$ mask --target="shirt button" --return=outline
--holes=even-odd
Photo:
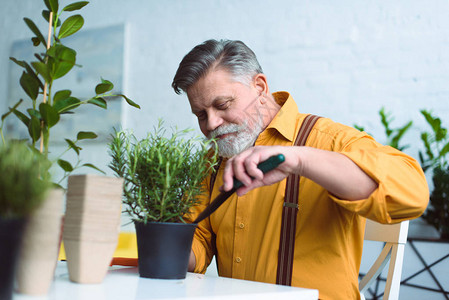
[[[245,226],[245,224],[244,223],[240,223],[239,226],[239,228],[243,229]]]
[[[236,257],[235,261],[238,263],[242,262],[241,261],[241,258],[240,257]]]

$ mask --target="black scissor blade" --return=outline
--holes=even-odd
[[[229,191],[225,192],[221,192],[205,209],[195,220],[194,223],[198,223],[206,218],[211,214],[228,198],[238,189],[244,184],[235,178],[233,178],[234,182],[233,183],[233,188]],[[257,166],[264,174],[274,169],[285,160],[284,154],[279,154],[275,155],[260,163]]]
[[[234,193],[236,189],[234,188],[229,191],[225,192],[221,192],[207,207],[203,210],[195,220],[194,223],[198,223],[206,218],[214,212],[223,203]]]

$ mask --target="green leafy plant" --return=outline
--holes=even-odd
[[[50,164],[46,158],[41,154],[32,150],[23,143],[19,142],[14,142],[6,145],[0,145],[0,172],[3,176],[0,176],[0,217],[7,218],[23,217],[28,215],[35,209],[36,209],[43,200],[50,186],[50,182],[41,178],[40,174],[46,173]]]
[[[449,166],[448,162],[449,144],[449,136],[446,128],[442,126],[441,119],[432,115],[432,113],[426,110],[421,110],[421,113],[425,119],[432,131],[430,132],[425,131],[421,133],[421,138],[425,150],[419,152],[419,158],[424,171],[432,170],[432,179],[434,187],[430,196],[430,205],[423,216],[425,220],[439,231],[442,238],[449,239]]]
[[[432,178],[434,187],[432,191],[430,196],[430,200],[431,206],[430,205],[423,216],[427,223],[435,227],[440,234],[441,238],[449,239],[449,168],[444,169],[440,167],[433,168],[433,173]]]
[[[190,130],[172,129],[172,135],[167,138],[162,120],[154,131],[148,134],[146,138],[139,140],[131,133],[123,131],[115,132],[109,145],[110,154],[112,158],[110,166],[117,176],[124,178],[124,203],[128,205],[127,212],[132,216],[134,221],[145,222],[184,222],[184,216],[189,213],[190,208],[198,203],[198,196],[204,192],[203,182],[205,178],[213,169],[218,159],[214,140],[205,140],[199,137],[185,138]]]
[[[449,136],[446,127],[445,129],[442,125],[441,119],[437,117],[432,115],[432,113],[426,110],[420,110],[421,113],[430,127],[432,131],[430,132],[425,131],[421,133],[421,139],[423,143],[425,151],[424,152],[420,151],[419,154],[419,158],[423,168],[425,171],[429,168],[433,168],[438,167],[444,169],[448,166],[449,140]]]
[[[24,110],[20,111],[19,108],[25,100],[21,99],[14,105],[1,118],[0,134],[3,143],[7,143],[3,130],[5,120],[9,115],[13,115],[25,125],[28,130],[30,148],[38,147],[44,156],[48,157],[51,128],[57,125],[62,115],[73,114],[77,108],[83,105],[94,105],[107,110],[107,98],[121,96],[129,105],[140,108],[137,104],[124,95],[120,94],[116,95],[112,93],[114,85],[110,81],[103,79],[96,85],[92,97],[82,100],[74,96],[69,89],[54,91],[53,86],[55,81],[65,76],[75,67],[79,67],[76,63],[76,51],[63,44],[64,39],[78,32],[84,24],[84,18],[79,14],[72,13],[81,9],[90,2],[84,1],[72,3],[60,9],[58,0],[43,0],[46,8],[42,12],[42,16],[48,23],[48,29],[49,35],[47,40],[33,21],[28,18],[23,18],[26,24],[33,34],[31,41],[37,49],[34,55],[35,61],[29,62],[10,57],[13,62],[23,69],[19,82],[30,101]],[[58,184],[64,179],[75,169],[79,167],[89,167],[101,171],[92,164],[80,164],[79,154],[82,148],[78,145],[79,141],[87,139],[95,139],[98,135],[94,131],[78,132],[75,139],[64,138],[67,148],[55,161],[64,172],[64,176],[60,179]],[[61,158],[64,153],[73,150],[77,156],[77,161],[74,166],[69,162]]]
[[[409,145],[399,145],[405,133],[409,130],[413,123],[411,120],[401,127],[393,128],[391,124],[394,120],[391,112],[386,112],[383,106],[379,111],[380,121],[384,128],[386,137],[386,144],[401,151],[409,147]],[[355,128],[361,131],[365,131],[363,126],[354,125]]]

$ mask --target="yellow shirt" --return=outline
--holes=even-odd
[[[361,258],[365,221],[363,217],[372,219],[382,223],[392,223],[420,216],[426,208],[429,197],[428,186],[420,166],[414,159],[391,147],[382,145],[374,141],[371,137],[352,128],[333,122],[329,119],[320,118],[308,137],[307,146],[339,152],[347,156],[378,183],[378,187],[367,199],[352,201],[337,198],[309,179],[302,177],[300,181],[299,206],[296,233],[292,286],[319,289],[320,299],[359,299],[358,275]],[[192,247],[196,258],[195,272],[205,272],[215,252],[220,276],[271,283],[275,284],[281,223],[286,180],[278,183],[256,189],[241,197],[231,196],[214,214],[200,223],[196,231]],[[272,94],[282,107],[270,124],[258,137],[255,145],[280,145],[289,146],[293,144],[302,122],[306,115],[300,114],[294,101],[286,91]],[[218,189],[222,184],[222,174],[225,163],[222,163],[217,175],[211,198],[214,199],[219,193]],[[191,216],[192,220],[211,202],[207,193],[199,206],[194,208]]]

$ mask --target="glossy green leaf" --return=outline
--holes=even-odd
[[[39,106],[39,110],[43,120],[49,129],[50,128],[57,124],[60,118],[59,114],[58,114],[57,110],[47,103],[41,103]]]
[[[43,58],[37,53],[34,54],[34,55],[40,62],[44,63],[45,62]]]
[[[104,174],[106,174],[106,173],[94,165],[89,163],[85,163],[87,164],[83,164],[82,166],[91,168],[96,170]]]
[[[26,68],[26,64],[27,65],[25,61],[21,61],[16,59],[17,58],[11,57],[9,57],[9,59],[18,65],[24,68]]]
[[[429,139],[429,134],[427,132],[423,132],[422,134],[421,132],[421,139],[423,142],[425,146],[427,156],[429,157],[429,160],[433,160],[434,158],[434,156],[431,147]]]
[[[36,71],[43,77],[46,82],[51,82],[51,78],[50,71],[47,64],[40,62],[32,62],[31,64]]]
[[[42,91],[44,90],[44,84],[35,72],[31,66],[27,64],[26,67],[26,69],[29,75],[34,78],[35,82],[37,82],[37,83]]]
[[[32,20],[28,18],[24,18],[24,20],[27,25],[30,29],[36,36],[40,42],[44,45],[46,45],[46,42],[44,37],[38,28]]]
[[[6,113],[2,115],[1,120],[2,121],[4,121],[7,116],[14,112],[14,110],[16,110],[19,105],[23,102],[23,99],[21,99],[11,108],[8,109],[10,110]]]
[[[53,188],[64,190],[64,186],[63,188],[60,184],[53,182],[52,183]]]
[[[29,134],[33,141],[34,142],[40,139],[41,129],[41,127],[40,120],[34,116],[32,116],[29,123],[28,128]]]
[[[70,97],[71,93],[71,91],[69,90],[60,90],[55,93],[53,97],[53,102],[55,103],[59,101],[64,100]]]
[[[33,116],[40,120],[41,119],[42,119],[40,112],[41,111],[31,108],[30,108],[26,110],[30,116]]]
[[[107,109],[107,105],[106,101],[102,98],[93,98],[87,101],[87,102],[91,104],[93,104],[102,108]]]
[[[449,143],[447,143],[442,149],[440,152],[440,157],[445,157],[449,152]]]
[[[102,80],[102,83],[98,84],[95,89],[95,91],[97,95],[105,93],[113,89],[114,86],[113,83],[107,80]]]
[[[57,54],[56,52],[57,48],[61,45],[59,44],[54,44],[48,49],[47,50],[47,56],[54,58],[57,58]]]
[[[88,1],[79,1],[81,2],[76,2],[68,5],[64,7],[62,11],[73,11],[81,9],[83,7],[89,3]]]
[[[82,150],[82,148],[76,145],[75,142],[74,142],[69,139],[65,139],[65,140],[69,146],[69,148],[73,149],[78,155],[80,154],[80,150]]]
[[[60,167],[65,171],[67,172],[71,172],[73,171],[73,167],[72,166],[68,161],[62,159],[58,159],[57,162]]]
[[[42,13],[43,18],[48,22],[49,22],[50,16],[50,11],[48,10],[43,10]],[[61,20],[59,18],[57,22],[57,26],[58,28],[61,24]],[[56,15],[54,13],[53,15],[53,19],[52,23],[54,24],[54,23],[56,19]]]
[[[75,33],[83,27],[84,21],[83,17],[80,15],[75,15],[66,19],[61,26],[60,30],[59,31],[58,38],[61,39],[71,35]]]
[[[11,62],[12,61],[21,67],[26,69],[27,73],[35,79],[38,83],[42,90],[44,87],[44,86],[38,77],[35,73],[35,72],[26,61],[20,61],[13,57],[10,57]]]
[[[430,112],[425,110],[421,110],[422,115],[424,116],[427,122],[431,127],[432,128],[434,137],[437,142],[439,142],[445,139],[447,134],[447,130],[441,126],[442,124],[441,119],[437,117],[433,117],[431,113]]]
[[[58,8],[58,0],[48,0],[50,6],[51,12],[52,10],[54,14],[57,14],[59,6]]]
[[[23,72],[21,77],[19,81],[21,86],[25,92],[32,100],[36,100],[39,90],[39,84],[35,78],[27,72]]]
[[[120,96],[124,98],[128,104],[134,107],[139,109],[141,108],[139,104],[138,106],[138,104],[134,102],[126,96],[122,94],[117,95]]]
[[[15,109],[14,108],[13,112],[16,117],[21,121],[22,121],[23,124],[28,127],[30,123],[30,118],[26,116],[26,115],[19,111]]]
[[[78,132],[77,136],[77,140],[92,139],[94,139],[98,137],[96,133],[92,132],[89,132],[82,131]]]
[[[447,129],[442,127],[441,124],[441,120],[439,119],[438,118],[439,122],[439,128],[438,132],[436,136],[436,140],[438,141],[442,141],[446,138],[447,134]]]
[[[51,76],[55,79],[62,77],[66,74],[72,69],[76,62],[76,51],[70,48],[60,45],[58,45],[56,51],[56,59],[54,65],[53,76]]]
[[[33,46],[37,47],[41,43],[39,39],[37,37],[33,37],[32,39],[31,37],[32,44],[33,42]]]
[[[421,110],[422,115],[424,116],[428,124],[431,125],[432,128],[435,134],[437,132],[437,128],[435,122],[435,120],[429,112],[425,110]]]
[[[45,6],[46,4],[47,9],[51,11],[51,6],[49,0],[44,0]]]
[[[58,113],[64,113],[76,108],[80,105],[81,101],[78,99],[74,97],[71,97],[64,99],[54,103],[53,107],[57,110]]]

